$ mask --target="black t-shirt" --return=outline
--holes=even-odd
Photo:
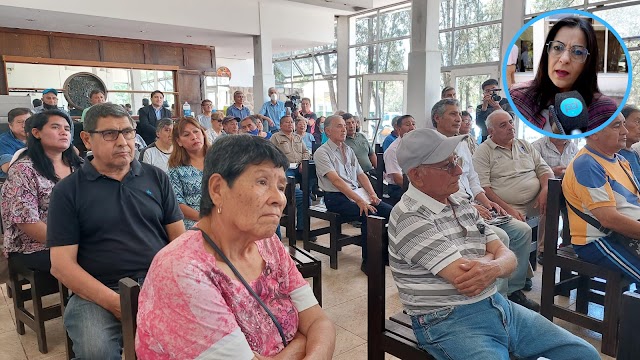
[[[168,236],[164,226],[182,220],[183,216],[179,208],[168,177],[165,172],[156,167],[133,160],[131,169],[121,182],[100,174],[88,160],[82,168],[59,182],[52,191],[47,220],[47,247],[71,245],[79,245],[77,257],[78,264],[86,271],[102,283],[110,287],[116,286],[120,279],[126,277],[140,277],[145,275],[155,254],[168,243]]]

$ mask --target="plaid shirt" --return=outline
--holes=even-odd
[[[549,166],[552,167],[560,166],[567,167],[578,151],[577,146],[572,141],[568,140],[561,154],[555,145],[546,136],[540,139],[539,139],[532,143],[532,146],[540,153],[542,157]]]

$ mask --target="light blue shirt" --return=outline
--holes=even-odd
[[[241,108],[236,107],[235,103],[228,107],[226,111],[226,116],[230,116],[237,117],[241,119],[243,119],[251,115],[249,108],[244,106]],[[279,120],[278,118],[278,122],[279,124]]]
[[[159,120],[163,117],[161,117],[162,111],[162,107],[158,109],[157,110],[154,106],[155,116],[156,114],[156,119]]]
[[[285,103],[281,101],[277,101],[275,105],[270,101],[266,101],[263,105],[260,111],[260,114],[269,117],[275,123],[275,127],[269,127],[268,131],[273,132],[274,129],[280,129],[280,120],[286,113]],[[265,127],[264,131],[267,131],[267,128]]]
[[[305,132],[301,137],[303,142],[309,151],[311,152],[313,148],[313,143],[315,142],[315,138],[314,137],[311,133]]]

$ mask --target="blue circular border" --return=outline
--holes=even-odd
[[[582,134],[568,135],[561,135],[542,130],[527,120],[519,111],[512,100],[507,84],[507,76],[506,72],[507,64],[506,56],[502,63],[502,82],[506,97],[513,111],[515,112],[519,119],[523,121],[532,129],[543,135],[560,139],[573,139],[586,137],[601,130],[610,124],[617,116],[625,105],[629,97],[632,85],[632,64],[629,51],[625,43],[615,29],[605,21],[599,17],[591,13],[579,10],[569,9],[561,9],[543,13],[527,22],[515,35],[510,43],[508,48],[510,52],[516,42],[525,30],[526,30],[536,22],[542,20],[547,17],[556,14],[576,14],[590,17],[596,20],[605,26],[611,32],[612,32],[620,44],[625,54],[628,66],[628,78],[627,89],[619,107],[609,120],[606,121],[597,128]]]

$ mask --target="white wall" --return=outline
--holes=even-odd
[[[229,85],[233,87],[253,87],[254,66],[253,59],[240,60],[236,59],[223,58],[217,57],[216,60],[216,64],[218,67],[225,66],[229,68],[231,72],[232,76]]]

